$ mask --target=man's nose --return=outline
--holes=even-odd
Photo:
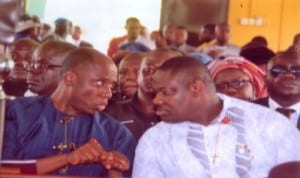
[[[102,93],[105,97],[110,98],[112,97],[112,91],[111,87],[107,86],[105,86],[102,92]]]
[[[137,73],[131,72],[129,72],[126,76],[126,80],[137,80]]]
[[[284,75],[283,73],[283,78],[290,78],[288,79],[292,78],[290,79],[296,79],[295,75],[292,74],[291,71],[286,72]]]
[[[160,98],[162,97],[160,97],[157,95],[156,95],[153,100],[153,104],[158,105],[162,104],[163,102],[164,101]]]
[[[224,92],[228,94],[237,93],[237,89],[229,85],[228,85],[224,91]]]

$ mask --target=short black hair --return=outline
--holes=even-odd
[[[178,56],[170,59],[163,63],[157,70],[158,71],[170,71],[172,75],[177,76],[175,75],[182,76],[184,79],[184,83],[189,84],[198,79],[202,80],[208,87],[214,86],[212,78],[205,64],[204,64],[198,60],[192,57],[186,56]]]
[[[140,25],[140,20],[138,18],[134,17],[130,17],[126,19],[126,25],[127,27],[128,23],[133,22],[139,23]]]

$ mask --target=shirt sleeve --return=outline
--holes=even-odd
[[[285,162],[294,161],[300,161],[300,156],[299,152],[300,148],[300,133],[298,129],[293,125],[292,125],[290,121],[285,118],[281,117],[280,120],[281,121],[274,125],[278,128],[273,129],[272,135],[270,134],[274,140],[277,153],[276,164],[280,164]]]
[[[7,100],[5,112],[4,132],[3,138],[3,142],[2,159],[16,159],[17,141],[17,133],[18,127],[17,129],[14,113],[16,113],[15,106],[14,108],[13,102]]]

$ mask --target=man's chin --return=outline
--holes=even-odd
[[[150,91],[146,93],[153,98],[155,97],[155,93],[153,91]]]
[[[292,90],[290,91],[285,91],[279,92],[272,94],[269,95],[272,96],[276,96],[283,99],[284,100],[294,100],[300,97],[300,92],[298,91]]]

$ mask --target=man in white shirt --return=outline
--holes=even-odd
[[[300,159],[299,151],[300,147],[300,134],[295,127],[293,127],[289,121],[277,113],[255,104],[226,96],[218,95],[211,77],[204,64],[197,60],[189,57],[184,56],[170,59],[157,69],[153,76],[153,87],[155,91],[155,97],[153,101],[156,108],[156,113],[162,120],[160,123],[146,131],[139,141],[136,151],[133,170],[133,178],[171,178],[215,178],[219,177],[232,178],[245,177],[258,178],[267,177],[269,170],[274,166],[281,163]]]
[[[287,116],[292,123],[300,130],[300,118],[299,120],[300,114],[300,56],[297,52],[290,50],[286,51],[277,53],[275,57],[270,60],[267,66],[266,84],[268,88],[269,97],[258,99],[255,103],[263,105],[268,107],[271,109],[276,110]]]
[[[174,44],[170,46],[170,47],[178,50],[186,54],[191,53],[196,51],[196,48],[188,44],[187,43],[188,37],[188,33],[187,29],[183,26],[178,26],[175,28],[174,35]]]
[[[240,47],[239,47],[236,45],[229,42],[231,35],[231,28],[229,24],[227,23],[221,23],[215,26],[216,40],[214,44],[208,45],[200,51],[210,56],[215,59],[221,57],[235,56],[239,56],[240,51]]]

